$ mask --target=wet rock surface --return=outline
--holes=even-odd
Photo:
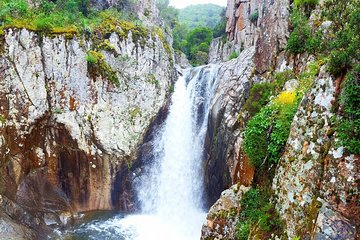
[[[207,195],[207,199],[209,206],[214,203],[222,191],[234,183],[241,170],[239,159],[241,137],[238,129],[238,113],[244,103],[251,85],[250,79],[253,66],[253,56],[255,49],[252,47],[242,52],[238,58],[221,64],[218,74],[219,82],[212,101],[212,109],[210,113],[208,132],[206,137],[205,148],[206,153],[204,165],[205,173],[205,191]]]

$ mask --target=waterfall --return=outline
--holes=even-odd
[[[208,116],[211,100],[216,83],[216,75],[218,68],[215,64],[196,68],[189,70],[185,70],[184,75],[179,78],[175,85],[168,116],[162,128],[157,135],[154,148],[155,161],[150,169],[144,177],[138,190],[138,195],[142,204],[143,212],[157,215],[159,218],[172,223],[175,231],[182,237],[172,236],[171,239],[198,239],[200,236],[200,231],[205,215],[203,209],[203,175],[201,167],[202,166],[204,141],[207,128]]]
[[[157,133],[154,141],[153,160],[151,166],[146,166],[145,171],[137,181],[137,195],[142,207],[141,214],[116,217],[103,222],[88,223],[87,231],[94,229],[98,232],[102,232],[103,236],[110,236],[105,239],[154,240],[195,240],[200,238],[201,227],[205,220],[206,214],[203,204],[203,178],[202,165],[205,135],[207,131],[208,118],[212,97],[217,81],[218,65],[208,65],[191,69],[184,70],[184,75],[180,76],[175,85],[167,118]]]

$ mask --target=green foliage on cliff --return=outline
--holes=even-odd
[[[360,34],[359,36],[360,28],[360,1],[345,0],[343,1],[327,0],[322,13],[325,19],[333,22],[330,27],[331,35],[331,39],[324,39],[324,45],[327,47],[324,52],[330,55],[329,63],[328,63],[330,72],[335,76],[338,76],[345,73],[353,67],[354,63],[360,59]]]
[[[240,240],[247,240],[250,233],[250,229],[256,229],[257,232],[262,233],[262,236],[265,236],[266,234],[273,233],[277,234],[282,232],[282,223],[275,209],[274,205],[270,203],[269,199],[269,195],[266,191],[253,188],[244,194],[241,200],[240,204],[242,209],[239,215],[239,220],[236,228],[237,232],[237,238]]]
[[[356,154],[360,154],[360,64],[357,64],[351,72],[347,76],[345,80],[344,85],[343,91],[341,95],[340,102],[342,106],[343,114],[337,128],[337,133],[341,143],[351,153]]]
[[[351,70],[354,64],[360,57],[360,37],[359,33],[360,29],[360,1],[346,0],[342,1],[332,0],[326,0],[321,11],[321,18],[312,23],[313,29],[311,29],[308,18],[311,10],[319,2],[315,0],[297,0],[291,16],[291,26],[292,30],[286,48],[288,52],[295,54],[307,52],[312,54],[319,58],[323,58],[325,56],[329,56],[328,61],[328,70],[335,76],[345,75],[348,70]],[[326,36],[323,35],[319,22],[327,21],[331,21],[331,25],[327,30]]]
[[[248,122],[244,134],[244,140],[243,144],[245,152],[256,169],[268,166],[270,164],[278,162],[289,135],[292,121],[298,106],[303,96],[309,89],[319,71],[320,67],[323,63],[322,61],[315,61],[308,64],[307,71],[296,76],[290,71],[286,71],[275,74],[273,83],[254,84],[254,89],[250,89],[250,96],[244,104],[252,117]],[[295,78],[296,78],[298,85],[294,91],[281,91],[286,81]],[[277,96],[270,101],[271,96]]]
[[[105,19],[105,18],[112,17],[116,19],[120,19],[124,22],[132,22],[137,21],[131,13],[132,12],[125,11],[121,11],[121,9],[114,9],[103,11],[97,11],[91,8],[88,0],[60,0],[54,1],[42,0],[32,1],[35,3],[35,7],[31,7],[26,0],[0,0],[0,29],[13,28],[25,28],[34,31],[43,32],[47,34],[67,34],[69,38],[75,34],[84,32],[89,33],[93,32]],[[127,6],[127,3],[119,3],[119,6]],[[104,12],[109,13],[104,15]]]
[[[277,163],[283,148],[284,147],[289,134],[292,120],[296,112],[299,100],[296,98],[295,93],[289,92],[284,92],[278,97],[282,100],[275,101],[261,109],[259,113],[254,116],[247,124],[243,146],[245,152],[248,156],[251,163],[257,168],[262,167],[266,162]],[[283,97],[282,95],[287,95]]]
[[[94,78],[101,76],[107,79],[111,82],[116,86],[120,86],[120,83],[115,70],[113,70],[111,66],[106,62],[105,57],[102,53],[96,51],[90,50],[92,51],[88,51],[85,58],[86,58],[88,67],[89,74]]]
[[[244,109],[249,113],[250,117],[254,116],[255,114],[259,112],[261,108],[265,106],[269,101],[271,96],[275,96],[279,94],[284,85],[286,81],[291,79],[295,77],[291,70],[285,70],[287,71],[279,72],[274,74],[272,82],[256,83],[252,86],[249,92],[249,96],[244,105]]]
[[[314,54],[319,53],[322,48],[322,35],[323,37],[322,31],[319,30],[312,33],[307,17],[305,16],[303,12],[296,9],[294,9],[291,18],[291,25],[292,31],[289,37],[286,48],[287,51],[293,54],[297,54],[307,52]]]

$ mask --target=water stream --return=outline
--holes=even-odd
[[[207,130],[208,116],[211,101],[216,83],[216,74],[219,66],[211,65],[192,69],[184,70],[184,74],[177,80],[172,97],[168,116],[162,127],[158,131],[154,144],[154,160],[152,164],[142,176],[137,187],[137,193],[142,209],[141,214],[124,216],[120,215],[108,216],[104,219],[98,217],[66,233],[74,239],[115,239],[138,240],[195,240],[200,238],[201,228],[206,216],[206,210],[203,206],[203,178],[202,165],[205,134]]]

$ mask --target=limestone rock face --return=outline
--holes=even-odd
[[[249,187],[234,185],[226,190],[222,192],[220,198],[216,202],[210,209],[208,213],[206,221],[202,228],[202,232],[201,237],[202,240],[211,239],[236,239],[236,233],[235,231],[238,218],[237,216],[240,210],[240,202],[242,195],[248,191]]]
[[[129,183],[126,179],[136,155],[136,146],[142,139],[151,122],[155,117],[162,106],[166,103],[170,87],[175,77],[173,53],[166,46],[166,42],[154,33],[137,40],[133,40],[131,30],[127,37],[121,37],[114,33],[107,39],[114,50],[102,52],[109,66],[115,71],[120,83],[119,88],[103,76],[90,74],[86,55],[92,44],[91,40],[75,37],[69,40],[64,36],[46,37],[26,30],[9,29],[5,34],[4,51],[0,56],[0,195],[8,199],[7,206],[18,205],[25,209],[27,222],[9,207],[4,208],[4,213],[28,227],[33,229],[42,226],[56,224],[61,226],[66,225],[67,214],[71,215],[79,211],[102,209],[116,209],[127,210],[133,208]],[[36,227],[28,222],[37,222]]]
[[[334,136],[334,114],[332,110],[336,93],[335,80],[325,72],[325,67],[323,67],[313,86],[304,98],[294,118],[284,154],[281,158],[273,182],[273,189],[275,193],[275,202],[280,215],[286,221],[286,230],[289,237],[302,236],[309,239],[315,223],[317,239],[324,239],[319,236],[329,235],[331,239],[338,239],[332,234],[323,229],[335,227],[338,216],[342,215],[350,220],[341,221],[352,230],[359,221],[359,214],[360,208],[357,203],[358,199],[357,195],[359,175],[359,156],[345,155],[341,146],[335,146],[336,136]],[[327,205],[326,209],[319,210],[322,205]]]

